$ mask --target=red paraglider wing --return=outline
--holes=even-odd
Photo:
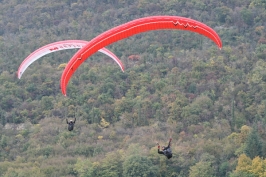
[[[25,70],[35,61],[48,54],[51,53],[61,50],[73,49],[80,48],[84,47],[88,42],[89,41],[77,40],[67,40],[63,41],[60,41],[49,44],[42,47],[38,49],[33,52],[26,58],[24,60],[21,64],[18,70],[17,75],[19,79],[20,79]],[[102,48],[98,50],[98,51],[107,55],[110,57],[118,64],[122,71],[124,71],[124,67],[122,63],[117,56],[107,49],[106,48]]]
[[[72,75],[75,71],[87,58],[93,54],[99,49],[112,43],[136,34],[152,30],[169,29],[185,30],[198,33],[207,37],[215,42],[217,46],[221,49],[222,43],[218,35],[213,29],[206,25],[202,23],[192,19],[176,16],[152,16],[150,17],[142,18],[135,20],[129,22],[113,28],[99,35],[93,39],[85,46],[76,53],[71,59],[67,65],[61,77],[61,90],[64,95],[66,95],[66,88],[69,81]]]

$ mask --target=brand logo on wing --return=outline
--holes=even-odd
[[[174,26],[181,25],[179,26],[184,26],[185,28],[190,27],[194,28],[195,30],[197,27],[198,26],[189,25],[189,23],[183,24],[185,23],[181,23],[178,21],[174,22],[173,21]]]
[[[60,49],[57,47],[53,47],[55,48],[51,48],[48,50],[53,51]]]
[[[175,25],[173,26],[178,26],[176,25],[181,24],[177,21],[172,23]]]

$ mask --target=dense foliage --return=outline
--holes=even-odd
[[[266,176],[266,128],[266,31],[265,27],[266,15],[264,0],[134,0],[103,0],[99,1],[75,0],[54,1],[50,0],[0,0],[0,134],[0,176],[80,176],[84,177],[95,176],[111,177],[127,176],[220,177],[228,176],[233,177]],[[16,72],[23,59],[36,49],[42,46],[59,40],[74,39],[89,40],[108,29],[134,19],[152,15],[172,15],[189,17],[207,24],[216,30],[223,42],[223,47],[220,51],[213,42],[202,36],[184,31],[161,30],[144,33],[117,42],[106,47],[119,57],[126,66],[126,70],[123,74],[118,66],[109,58],[102,54],[96,54],[89,58],[74,75],[68,87],[68,98],[62,95],[59,87],[60,79],[64,64],[68,62],[76,50],[62,51],[47,55],[29,67],[20,80],[16,78]],[[169,160],[157,153],[156,142],[167,143],[169,136],[173,138],[172,149],[174,153],[173,158]],[[68,132],[65,118],[78,117],[74,132]],[[137,60],[131,60],[133,54]]]

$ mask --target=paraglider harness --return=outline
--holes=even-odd
[[[166,147],[163,146],[162,149],[162,151],[160,151],[160,147],[159,143],[157,143],[158,147],[158,153],[160,154],[164,154],[168,159],[172,158],[172,152],[170,147],[171,143],[171,140],[173,139],[170,138],[168,146]]]
[[[75,117],[74,121],[72,120],[69,121],[69,123],[67,118],[66,121],[68,125],[68,130],[71,131],[73,130],[76,119]]]

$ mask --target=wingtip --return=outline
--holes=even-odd
[[[67,96],[65,91],[61,90],[63,95],[66,96]]]
[[[125,69],[123,65],[121,68],[122,72],[125,72]]]
[[[16,74],[19,80],[21,77],[21,76],[18,71]]]

